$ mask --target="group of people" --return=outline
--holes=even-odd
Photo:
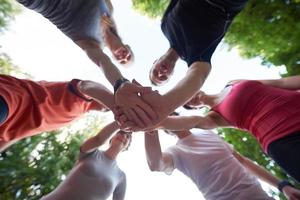
[[[126,186],[126,176],[116,163],[117,155],[129,147],[133,131],[144,131],[146,155],[149,167],[152,171],[162,171],[170,175],[174,169],[178,169],[193,181],[206,199],[216,200],[271,199],[262,189],[256,178],[261,179],[278,188],[290,200],[300,199],[300,192],[287,181],[276,178],[267,171],[235,151],[217,135],[208,129],[220,127],[233,127],[249,131],[258,140],[264,151],[292,177],[300,182],[300,142],[300,106],[297,102],[300,98],[300,76],[289,77],[276,80],[238,80],[230,82],[218,95],[208,95],[200,90],[211,69],[210,59],[233,19],[246,6],[247,0],[171,0],[163,16],[161,25],[162,31],[170,43],[170,48],[154,64],[150,71],[149,77],[153,85],[162,85],[168,81],[179,58],[187,62],[188,70],[185,76],[169,91],[163,95],[149,87],[144,87],[137,82],[127,80],[103,51],[104,45],[108,48],[117,62],[123,65],[127,65],[134,61],[134,55],[130,47],[122,42],[112,16],[113,8],[110,0],[16,0],[22,5],[39,13],[56,25],[60,30],[86,52],[87,56],[102,70],[105,76],[114,88],[113,93],[101,84],[91,81],[74,79],[68,82],[54,82],[25,80],[6,75],[0,75],[0,151],[4,151],[11,145],[24,138],[62,127],[78,118],[90,110],[107,111],[112,110],[116,120],[107,125],[96,135],[86,140],[80,147],[78,160],[64,181],[53,191],[42,198],[46,200],[73,199],[106,199],[111,195],[114,200],[121,200],[125,198]],[[210,112],[205,116],[176,116],[170,115],[180,106],[191,109],[197,109],[205,105],[210,106]],[[159,144],[158,129],[162,129],[167,133],[178,137],[178,142],[163,153]],[[97,149],[109,140],[109,147],[104,152]]]

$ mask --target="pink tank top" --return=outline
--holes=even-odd
[[[274,141],[289,135],[297,131],[300,131],[300,92],[282,89],[269,86],[263,84],[257,81],[246,80],[233,85],[231,90],[222,102],[212,108],[212,110],[220,114],[232,125],[238,128],[249,131],[255,136],[266,152],[269,144]]]

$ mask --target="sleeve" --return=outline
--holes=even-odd
[[[88,102],[92,102],[94,100],[85,95],[80,92],[77,87],[78,83],[82,80],[76,79],[72,79],[68,84],[68,90],[75,95],[84,100]]]
[[[78,159],[79,161],[85,159],[89,157],[96,157],[99,151],[100,150],[96,149],[93,151],[89,152],[85,152],[81,151],[81,150],[80,148]]]
[[[166,149],[163,154],[165,154],[165,155],[170,157],[171,158],[173,162],[173,166],[168,168],[164,171],[166,173],[164,174],[171,175],[173,173],[174,169],[176,169],[177,158],[176,153],[176,149],[172,147],[170,147]]]
[[[114,191],[113,194],[113,198],[111,199],[116,200],[123,200],[125,197],[127,183],[126,179],[126,175],[123,173],[121,177],[121,179],[118,185]]]

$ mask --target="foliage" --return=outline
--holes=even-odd
[[[300,74],[300,45],[299,41],[300,35],[300,5],[299,0],[289,1],[291,0],[251,0],[243,11],[236,17],[229,30],[224,40],[232,47],[237,47],[239,50],[242,56],[249,58],[258,57],[262,58],[262,63],[268,66],[273,65],[278,66],[285,65],[289,76],[290,75]]]
[[[134,0],[132,1],[133,5],[133,8],[141,13],[146,15],[152,18],[161,17],[164,11],[167,7],[170,1],[171,0]]]
[[[7,27],[8,23],[14,18],[15,14],[16,14],[20,11],[15,1],[9,0],[0,0],[0,33],[4,31]]]
[[[0,74],[15,75],[26,77],[28,78],[31,77],[30,75],[21,71],[20,68],[12,63],[11,60],[8,55],[5,54],[0,52]]]
[[[68,137],[67,140],[61,143],[57,141],[55,134],[57,132],[52,132],[48,134],[44,134],[26,139],[9,148],[1,158],[0,167],[0,188],[1,198],[9,200],[10,199],[39,199],[42,195],[50,192],[59,184],[63,177],[73,165],[75,160],[79,145],[82,140],[82,136],[78,134],[74,137]]]

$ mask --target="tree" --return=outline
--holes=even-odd
[[[300,35],[300,0],[251,0],[246,7],[235,19],[226,35],[225,40],[231,47],[235,47],[239,49],[241,55],[247,58],[259,57],[262,59],[262,63],[268,66],[273,65],[278,66],[282,65],[286,66],[287,71],[287,75],[291,75],[300,74],[300,45],[299,41]]]
[[[20,10],[18,6],[17,7],[16,2],[9,0],[0,0],[0,33],[4,31],[7,28],[8,24]]]
[[[133,8],[143,14],[148,16],[152,18],[161,17],[164,11],[167,7],[170,1],[171,0],[134,0],[132,2],[133,4]]]

